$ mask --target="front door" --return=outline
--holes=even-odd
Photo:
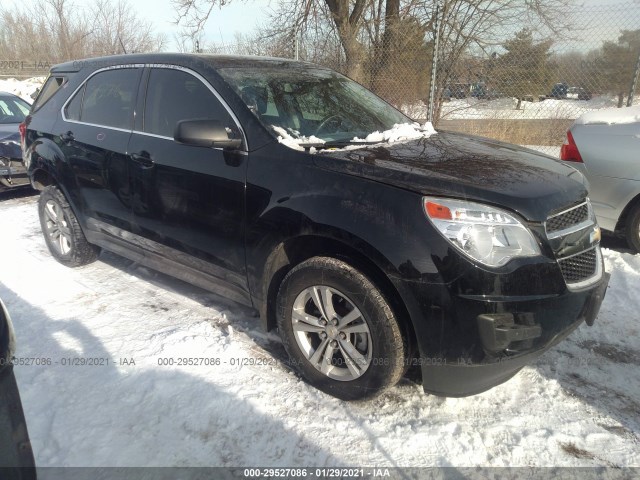
[[[177,267],[173,274],[244,303],[250,303],[246,277],[244,246],[244,196],[247,165],[246,152],[233,152],[212,148],[183,145],[172,140],[177,121],[188,119],[215,119],[239,134],[236,123],[206,81],[198,75],[182,68],[154,67],[149,70],[142,123],[137,124],[129,143],[128,152],[131,159],[132,193],[135,241],[148,252],[163,258],[167,268]]]

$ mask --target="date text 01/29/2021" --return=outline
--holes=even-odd
[[[302,467],[298,468],[247,468],[242,471],[242,475],[246,478],[276,478],[280,477],[287,478],[351,478],[390,477],[390,471],[386,468],[333,468],[329,467],[323,468],[307,468]]]

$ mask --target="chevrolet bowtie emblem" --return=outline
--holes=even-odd
[[[590,234],[590,244],[599,243],[601,239],[601,230],[599,226],[595,226],[593,230]]]

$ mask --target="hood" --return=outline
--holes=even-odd
[[[430,137],[409,141],[345,150],[324,151],[315,155],[316,165],[322,168],[359,176],[426,195],[436,195],[480,201],[516,211],[530,221],[544,221],[551,212],[567,206],[587,196],[586,182],[581,173],[560,161],[524,148],[488,139],[450,132],[440,132]]]
[[[11,125],[0,125],[0,157],[21,159],[22,155],[20,143],[20,136],[17,125],[9,124]]]

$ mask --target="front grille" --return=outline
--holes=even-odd
[[[569,210],[549,218],[546,223],[546,229],[547,233],[551,233],[567,229],[573,226],[581,223],[589,219],[589,209],[587,203],[583,203]]]
[[[597,270],[597,247],[596,247],[582,253],[563,259],[557,260],[565,280],[568,283],[575,283],[580,282],[589,278],[596,274]]]

